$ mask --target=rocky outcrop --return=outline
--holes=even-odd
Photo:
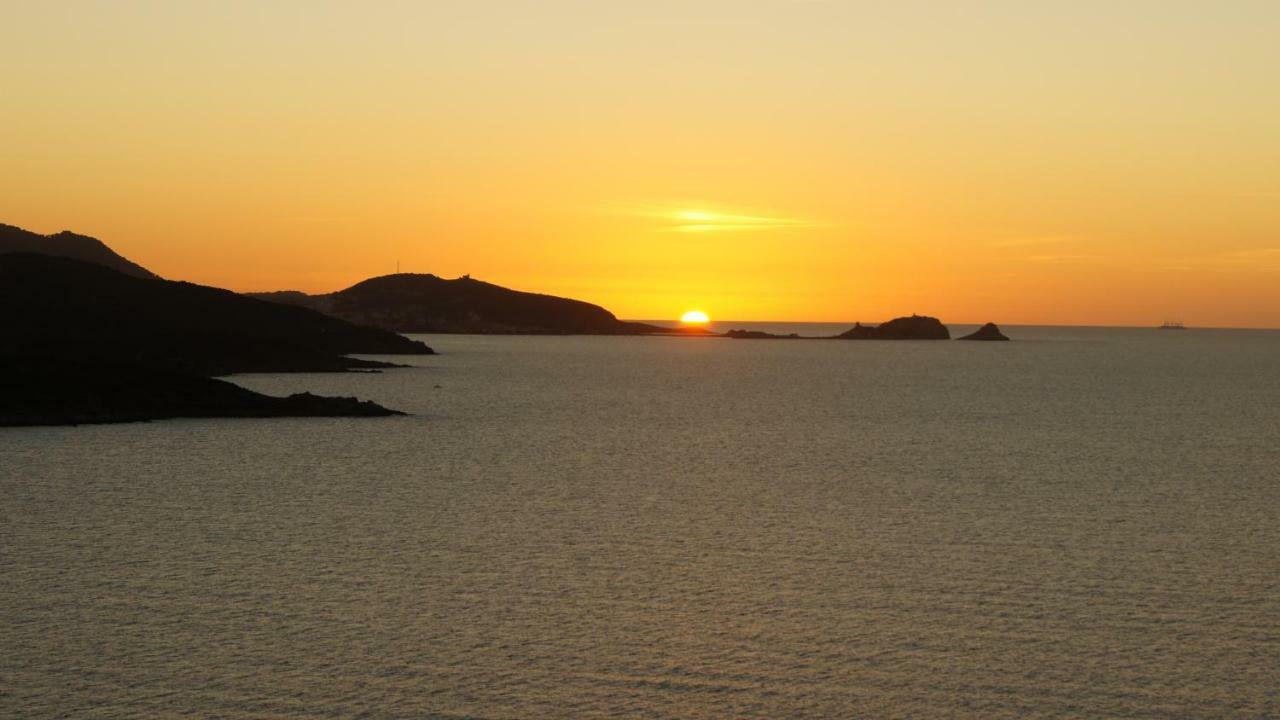
[[[947,340],[951,338],[948,329],[935,317],[914,315],[897,318],[876,326],[869,326],[856,323],[854,327],[842,334],[835,336],[835,339],[858,340]]]
[[[988,322],[978,330],[968,335],[958,338],[960,340],[983,341],[1009,341],[1009,338],[1002,333],[996,324]]]

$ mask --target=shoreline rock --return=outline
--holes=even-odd
[[[975,332],[965,336],[958,338],[959,340],[980,341],[1008,341],[1011,339],[1004,335],[995,323],[988,322]]]

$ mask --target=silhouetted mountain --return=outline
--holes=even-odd
[[[978,330],[968,335],[958,338],[959,340],[980,341],[1007,341],[1010,339],[1002,333],[996,324],[992,323],[987,323]]]
[[[338,371],[353,368],[386,367],[387,363],[347,358],[344,354],[432,354],[427,346],[387,331],[359,326],[309,310],[260,301],[223,290],[186,283],[133,277],[93,264],[46,255],[0,254],[0,353],[16,356],[76,357],[208,376],[244,372]]]
[[[128,365],[92,362],[77,358],[23,358],[0,355],[0,426],[51,425],[129,422],[185,417],[194,418],[236,417],[370,417],[402,414],[379,405],[350,398],[329,398],[303,393],[281,398],[262,395],[221,380]]]
[[[19,253],[30,253],[70,258],[103,266],[131,276],[143,278],[157,278],[155,274],[121,256],[97,239],[65,231],[50,235],[42,235],[13,226],[0,223],[0,254]]]
[[[466,277],[448,280],[429,274],[396,274],[369,279],[344,290],[324,295],[307,295],[294,291],[252,294],[256,298],[313,309],[351,322],[403,332],[440,333],[512,334],[678,334],[711,335],[703,328],[675,329],[622,321],[600,306],[566,298],[516,291]]]
[[[305,309],[264,302],[219,289],[128,275],[94,264],[47,254],[0,253],[0,425],[69,424],[131,421],[180,417],[376,416],[399,413],[355,398],[324,398],[305,393],[283,398],[268,397],[207,376],[243,372],[341,371],[356,368],[389,367],[389,363],[343,357],[347,353],[390,354],[432,354],[429,347],[387,331],[358,326]]]
[[[926,316],[913,315],[894,319],[876,326],[865,326],[860,323],[855,324],[855,327],[835,337],[837,339],[864,340],[950,340],[950,332],[938,319]]]

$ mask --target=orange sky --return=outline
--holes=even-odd
[[[47,233],[66,228],[95,236],[162,275],[243,290],[332,290],[393,269],[460,275],[598,302],[626,318],[672,318],[695,306],[720,319],[872,321],[917,311],[951,321],[1148,325],[1175,318],[1194,325],[1280,326],[1280,4],[1272,2],[844,2],[757,0],[323,3],[281,2],[28,2],[4,11],[0,84],[0,221]]]

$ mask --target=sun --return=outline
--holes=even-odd
[[[681,318],[680,321],[685,324],[705,324],[709,322],[709,318],[706,313],[699,310],[691,310],[684,313]]]

